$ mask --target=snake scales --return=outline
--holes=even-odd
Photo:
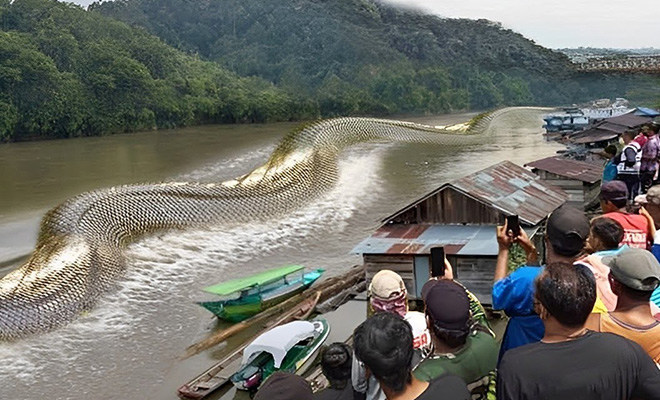
[[[399,121],[364,118],[340,118],[320,121],[289,133],[280,143],[265,165],[238,179],[220,183],[177,182],[120,186],[81,194],[66,201],[48,212],[43,219],[35,250],[23,265],[0,280],[0,340],[13,340],[51,330],[64,325],[76,318],[81,312],[91,309],[97,299],[107,291],[126,268],[122,248],[140,236],[163,229],[181,229],[227,223],[233,224],[269,218],[286,213],[318,196],[337,180],[338,157],[342,149],[353,144],[373,140],[411,141],[449,145],[463,145],[483,141],[495,120],[505,115],[527,111],[531,108],[509,108],[482,115],[465,124],[443,127],[436,127]]]

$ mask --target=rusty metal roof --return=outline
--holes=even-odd
[[[596,125],[596,127],[605,126],[612,126],[609,124],[614,124],[628,128],[635,128],[650,122],[651,117],[647,116],[643,116],[635,115],[630,113],[614,117],[608,118]]]
[[[564,191],[541,180],[534,173],[509,161],[504,161],[448,184],[448,185],[482,202],[493,206],[508,215],[518,215],[523,222],[535,226],[557,208],[566,202],[568,196]]]
[[[621,125],[609,122],[604,122],[597,124],[594,126],[600,130],[607,131],[618,134],[621,134],[628,130],[632,129],[632,128],[626,125]]]
[[[362,254],[430,254],[430,249],[435,246],[444,246],[446,254],[453,255],[478,256],[496,256],[498,252],[495,225],[441,225],[393,224],[382,226],[372,235],[361,242],[353,249],[351,253]],[[539,227],[524,228],[528,235],[532,237]]]
[[[525,166],[549,172],[561,176],[592,184],[600,181],[603,169],[602,165],[581,161],[574,160],[562,157],[555,156],[542,159],[526,164]]]
[[[444,185],[384,219],[383,222],[390,220],[443,190],[450,187],[476,200],[499,210],[506,215],[519,215],[520,220],[529,225],[535,225],[539,223],[553,211],[567,201],[568,195],[562,190],[543,181],[530,171],[509,161],[504,161],[487,168]]]
[[[620,135],[615,131],[608,130],[596,128],[592,128],[576,133],[570,137],[571,142],[578,144],[594,143],[604,141],[608,141],[616,138]]]

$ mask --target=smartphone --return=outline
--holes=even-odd
[[[520,230],[519,219],[518,215],[512,215],[506,217],[507,223],[507,229],[512,231],[513,235],[514,238],[520,235]]]
[[[444,247],[440,246],[431,248],[431,277],[437,277],[444,276],[445,272],[445,252]]]

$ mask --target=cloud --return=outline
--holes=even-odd
[[[386,3],[424,10],[444,17],[459,18],[485,18],[500,22],[506,27],[514,30],[544,46],[553,48],[582,46],[624,48],[660,47],[660,26],[654,13],[648,11],[657,9],[657,0],[638,0],[634,3],[596,0],[559,0],[549,1],[527,0],[442,0],[380,0]]]

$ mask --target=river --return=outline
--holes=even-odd
[[[220,226],[205,230],[157,234],[130,245],[127,250],[129,268],[113,290],[101,299],[94,309],[63,328],[51,333],[11,343],[0,343],[0,399],[176,399],[175,388],[207,368],[227,350],[222,346],[181,362],[179,358],[187,346],[207,336],[217,326],[211,315],[193,302],[204,297],[200,289],[211,283],[246,275],[262,269],[292,263],[326,269],[331,276],[361,261],[358,256],[349,254],[351,248],[378,226],[379,220],[444,183],[506,159],[520,164],[553,154],[564,146],[542,140],[540,111],[531,118],[502,129],[479,145],[456,147],[380,142],[354,146],[341,154],[338,183],[318,199],[277,220],[234,226]],[[56,141],[0,145],[0,266],[6,273],[34,248],[39,219],[44,212],[69,197],[91,189],[130,183],[178,180],[216,182],[240,176],[263,164],[282,136],[297,124],[285,123],[261,125],[210,126],[158,132]],[[468,121],[474,113],[408,119],[436,125]],[[362,314],[349,310],[339,317],[356,322]]]

